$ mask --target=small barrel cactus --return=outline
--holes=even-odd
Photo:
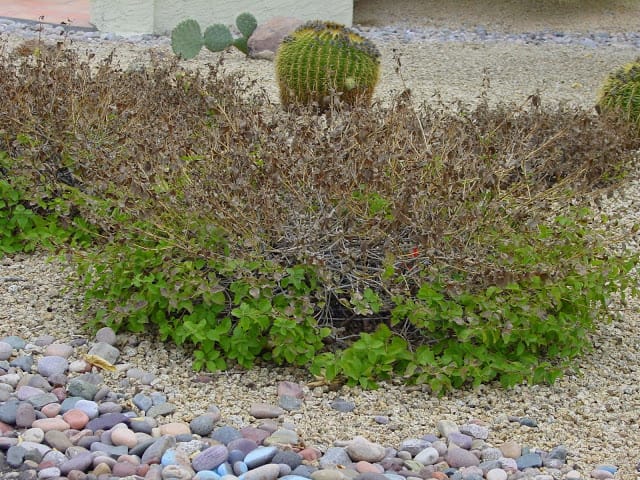
[[[245,54],[248,54],[248,48],[247,43],[248,39],[257,27],[257,22],[254,16],[249,13],[242,13],[236,19],[236,25],[242,36],[235,39],[227,26],[220,24],[215,24],[208,27],[202,35],[200,26],[198,22],[191,19],[185,20],[177,25],[173,30],[171,34],[171,43],[174,53],[184,59],[190,59],[196,57],[203,46],[213,52],[221,51],[233,45]]]
[[[278,50],[276,60],[276,75],[280,91],[280,97],[283,105],[316,103],[324,108],[332,95],[339,94],[342,101],[352,105],[357,101],[370,102],[379,77],[380,61],[380,53],[373,43],[339,23],[313,21],[305,23],[284,39]]]
[[[597,106],[601,112],[613,112],[621,115],[624,120],[629,122],[634,125],[640,130],[640,57],[634,62],[628,63],[610,74],[602,85],[597,102]]]

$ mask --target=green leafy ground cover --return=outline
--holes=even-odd
[[[319,116],[311,109],[284,110],[273,104],[247,78],[220,74],[218,64],[202,75],[182,71],[176,64],[154,64],[144,71],[117,71],[106,61],[96,71],[61,49],[14,56],[0,67],[0,143],[1,157],[0,250],[6,255],[43,246],[73,254],[86,296],[90,327],[107,326],[158,335],[160,339],[193,348],[196,367],[216,371],[237,364],[248,369],[257,361],[302,366],[323,379],[373,387],[381,380],[400,377],[409,383],[426,383],[435,392],[498,380],[504,385],[553,381],[590,348],[589,334],[608,316],[610,299],[635,287],[630,273],[639,260],[634,252],[612,253],[606,219],[585,207],[604,190],[621,188],[633,166],[638,137],[611,119],[571,107],[542,108],[534,95],[526,105],[415,106],[406,91],[387,107],[335,108]]]

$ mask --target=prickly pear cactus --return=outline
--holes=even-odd
[[[640,57],[634,62],[629,63],[611,73],[607,78],[603,84],[600,91],[597,104],[601,112],[614,112],[621,115],[627,121],[634,125],[640,130]]]
[[[172,51],[183,59],[190,59],[196,57],[200,51],[204,43],[200,27],[197,21],[189,19],[180,23],[172,30],[171,37]]]
[[[248,51],[247,43],[248,39],[257,27],[257,20],[251,13],[242,13],[236,19],[236,25],[242,36],[234,38],[228,27],[222,24],[215,24],[206,28],[203,35],[197,21],[191,19],[183,21],[176,26],[171,34],[172,46],[174,53],[184,59],[190,59],[196,57],[203,45],[209,50],[213,52],[221,51],[232,45],[247,55]]]
[[[280,91],[280,97],[283,105],[316,103],[324,107],[334,94],[339,94],[341,101],[352,104],[358,101],[369,103],[379,77],[380,53],[373,43],[342,25],[331,22],[312,21],[304,24],[284,39],[278,50],[276,61],[276,76]]]

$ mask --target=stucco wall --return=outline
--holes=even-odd
[[[231,2],[227,0],[90,0],[90,13],[91,21],[99,30],[122,34],[143,33],[167,34],[181,21],[188,18],[197,19],[203,28],[214,23],[234,24],[236,16],[243,12],[251,12],[260,22],[275,16],[293,16],[305,20],[321,19],[334,21],[350,26],[353,18],[353,0],[298,1],[294,0],[238,0]]]

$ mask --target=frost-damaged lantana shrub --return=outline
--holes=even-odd
[[[18,160],[12,174],[23,179],[20,196],[6,210],[65,191],[76,194],[75,212],[96,228],[93,245],[75,255],[85,285],[88,311],[95,314],[92,324],[151,333],[194,350],[193,367],[213,370],[265,361],[306,367],[324,380],[374,387],[381,380],[423,383],[438,391],[497,380],[505,384],[551,381],[589,347],[589,334],[606,315],[610,298],[630,285],[637,257],[607,248],[613,237],[594,228],[592,213],[581,210],[601,187],[620,188],[640,146],[638,136],[612,130],[610,123],[580,109],[542,107],[539,101],[529,109],[506,105],[450,109],[445,105],[413,107],[405,94],[385,104],[355,105],[319,116],[314,108],[281,109],[239,75],[224,75],[215,64],[207,72],[189,73],[176,63],[159,63],[143,71],[121,71],[104,62],[95,70],[70,56],[49,61],[44,51],[40,58],[0,63],[0,88],[6,101],[0,106],[1,148]],[[77,179],[76,187],[62,184],[58,174],[63,167]]]

